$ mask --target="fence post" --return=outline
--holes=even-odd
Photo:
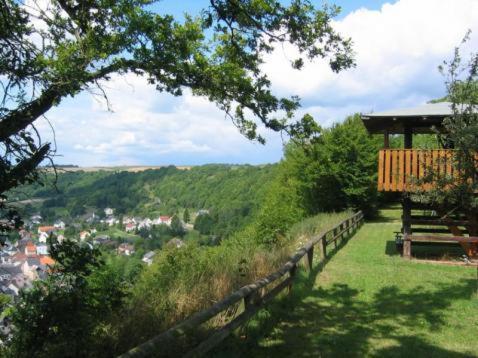
[[[244,308],[246,312],[250,307],[254,305],[254,292],[253,292],[245,296],[244,297]]]
[[[311,247],[307,252],[307,257],[309,270],[312,271],[313,265],[314,247],[315,246],[311,246]]]
[[[297,266],[295,263],[292,268],[289,271],[289,275],[291,279],[291,280],[288,286],[288,293],[290,293],[292,289],[293,283],[294,278],[296,273],[297,267]]]
[[[322,247],[323,257],[326,258],[327,256],[327,244],[326,235],[325,233],[322,237],[321,242],[322,240]]]

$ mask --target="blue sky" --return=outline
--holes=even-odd
[[[420,104],[444,94],[443,80],[436,67],[452,55],[453,50],[469,28],[473,30],[472,38],[465,51],[478,48],[478,0],[411,0],[387,1],[367,0],[361,1],[339,0],[335,3],[343,8],[343,12],[333,23],[338,32],[352,37],[358,67],[338,74],[331,73],[325,62],[318,60],[308,64],[299,72],[290,68],[288,58],[294,58],[294,49],[287,46],[267,56],[263,69],[271,79],[274,92],[279,95],[299,95],[302,99],[302,108],[299,114],[310,113],[323,126],[329,126],[356,112],[366,112]],[[132,75],[121,77],[114,77],[105,86],[114,112],[107,111],[104,104],[89,93],[83,93],[72,99],[65,100],[46,116],[55,130],[58,157],[56,162],[77,164],[82,166],[105,165],[195,165],[207,163],[248,163],[255,164],[277,162],[282,156],[282,140],[279,134],[263,131],[269,142],[264,146],[246,140],[215,106],[203,98],[193,96],[186,91],[184,97],[175,97],[157,92],[142,79]],[[164,0],[156,6],[159,11],[179,16],[184,12],[196,13],[209,2],[202,0],[188,1]],[[52,137],[52,132],[46,120],[40,119],[38,125],[45,137]]]

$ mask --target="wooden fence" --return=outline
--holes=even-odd
[[[363,213],[359,211],[332,229],[315,236],[301,248],[277,271],[251,284],[244,286],[209,308],[195,314],[159,335],[121,355],[120,358],[135,357],[146,357],[152,355],[170,342],[183,336],[237,303],[244,302],[244,309],[229,322],[215,331],[206,339],[185,355],[187,357],[195,357],[202,356],[215,347],[237,328],[250,319],[268,302],[286,288],[291,289],[299,262],[302,258],[306,258],[308,268],[312,269],[314,254],[314,247],[320,243],[324,259],[326,258],[329,245],[333,244],[336,249],[340,241],[354,232],[363,223]],[[274,283],[275,287],[270,288]]]

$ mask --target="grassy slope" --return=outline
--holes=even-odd
[[[396,219],[397,212],[390,210],[387,214],[392,216],[378,222],[365,224],[349,242],[331,258],[322,272],[315,271],[308,277],[303,272],[298,286],[294,286],[293,295],[276,302],[241,333],[242,339],[229,339],[217,352],[219,356],[291,356],[358,357],[366,356],[389,357],[419,356],[424,357],[469,357],[478,356],[478,302],[476,268],[446,266],[405,261],[393,253],[393,234],[400,226]]]

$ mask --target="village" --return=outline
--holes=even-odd
[[[170,228],[173,217],[162,215],[154,219],[124,216],[120,218],[114,216],[114,208],[104,208],[105,218],[100,220],[94,213],[81,223],[75,222],[70,226],[60,219],[55,220],[54,225],[46,225],[40,215],[36,214],[25,220],[23,228],[19,232],[18,240],[7,239],[0,250],[0,293],[10,297],[12,302],[16,300],[21,289],[27,289],[32,286],[33,281],[44,278],[51,269],[55,262],[49,255],[49,241],[61,243],[66,239],[74,240],[87,245],[98,246],[122,256],[130,256],[135,254],[135,246],[131,238],[141,230],[148,230],[153,227],[163,225]],[[105,228],[113,228],[119,228],[126,235],[123,240],[116,240],[107,234],[102,234]],[[155,252],[151,250],[141,255],[141,259],[147,266],[152,264]],[[168,245],[179,248],[185,243],[179,238],[173,238]],[[185,231],[193,229],[193,225],[180,221]],[[197,215],[206,214],[208,210],[200,210]]]

